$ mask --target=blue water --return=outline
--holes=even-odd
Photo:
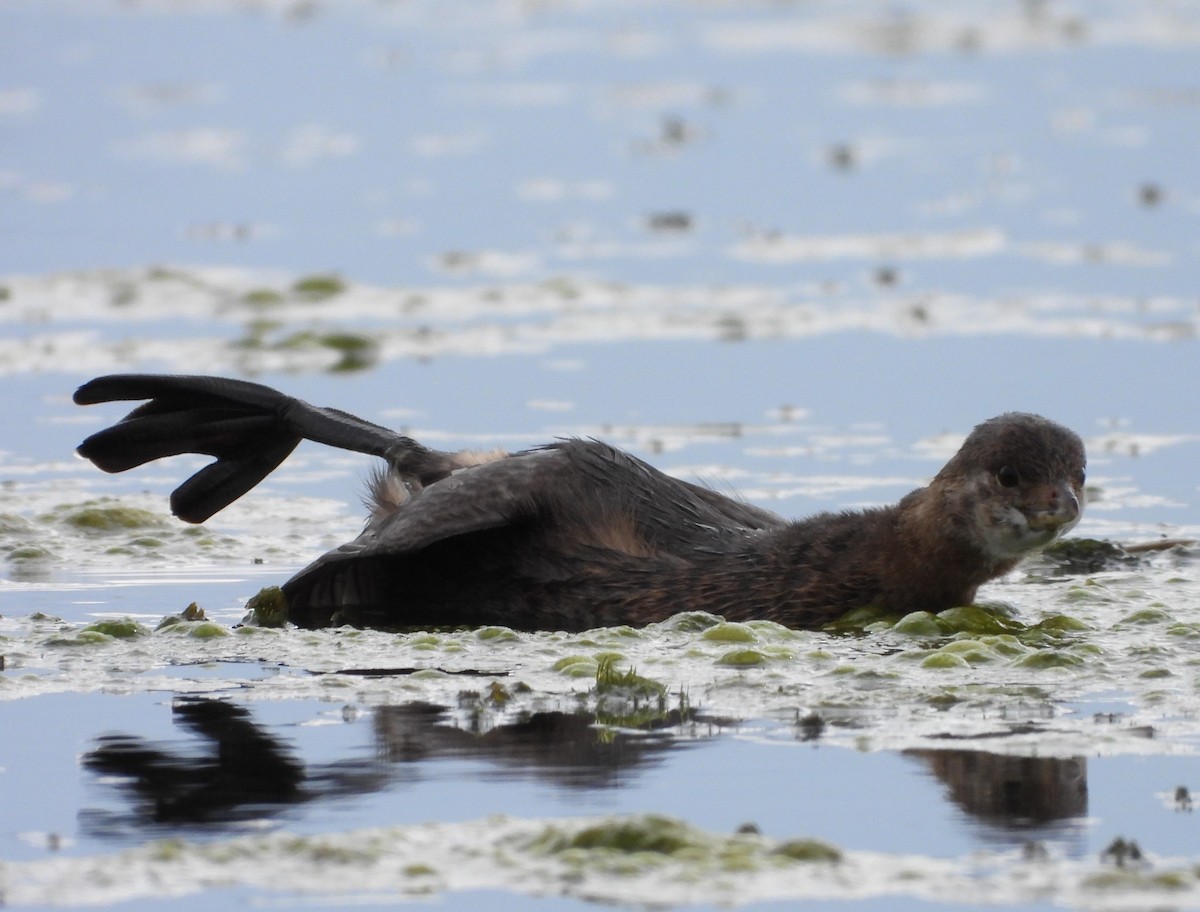
[[[134,270],[157,265],[280,270],[279,287],[314,272],[397,289],[460,289],[468,295],[559,277],[668,291],[735,286],[841,312],[890,313],[961,295],[967,309],[995,300],[1068,302],[1018,331],[953,320],[922,329],[900,321],[739,341],[626,334],[547,338],[536,352],[395,358],[354,374],[270,372],[255,378],[311,401],[451,435],[486,435],[507,446],[608,427],[736,423],[742,434],[644,454],[668,469],[719,464],[745,470],[758,491],[775,475],[893,478],[841,502],[835,489],[768,500],[787,516],[898,497],[941,464],[915,444],[1010,409],[1041,412],[1078,430],[1093,446],[1088,473],[1105,493],[1084,519],[1138,538],[1199,529],[1196,292],[1200,206],[1195,4],[970,5],[694,4],[319,3],[278,6],[8,0],[0,9],[0,286],[82,270]],[[769,836],[813,835],[850,849],[954,858],[1039,838],[1071,858],[1094,857],[1119,834],[1167,856],[1200,854],[1194,814],[1172,811],[1159,796],[1200,782],[1180,743],[1140,756],[1086,757],[1087,809],[1035,826],[1008,826],[964,810],[920,757],[799,742],[777,721],[758,720],[693,741],[671,741],[606,787],[568,786],[537,769],[470,753],[404,763],[380,761],[368,706],[338,724],[305,725],[337,708],[311,701],[247,701],[253,720],[314,772],[347,765],[372,783],[270,811],[270,825],[311,833],[505,813],[526,816],[658,811],[722,832],[752,820]],[[25,355],[75,331],[91,332],[104,370],[210,371],[184,356],[136,354],[146,339],[238,338],[244,315],[124,321],[119,306],[79,310],[61,289],[31,315],[26,300],[0,298],[0,510],[38,517],[22,498],[60,485],[64,502],[98,494],[167,493],[178,480],[168,468],[108,478],[69,460],[88,425],[68,395],[97,370],[66,355],[34,370]],[[117,731],[187,755],[198,743],[171,720],[175,692],[46,694],[0,704],[0,857],[18,861],[48,854],[31,832],[65,836],[61,853],[97,854],[168,832],[139,822],[126,792],[80,765],[100,735]],[[119,588],[63,590],[81,580],[69,557],[54,566],[0,568],[0,616],[45,612],[79,624],[103,608],[162,616],[197,598],[225,618],[264,582],[262,568]],[[851,253],[767,261],[738,253],[747,238],[853,239],[991,231],[995,249],[927,256]],[[440,896],[439,909],[579,909],[581,901],[486,892]],[[281,473],[271,490],[339,500],[355,513],[357,468],[307,480]],[[164,679],[266,678],[284,672],[265,657],[259,662],[164,669]],[[732,46],[742,26],[765,24],[785,38],[804,22],[828,38],[795,46]],[[249,889],[220,889],[170,904],[179,910],[272,901]],[[1175,441],[1134,454],[1102,445],[1113,428]],[[865,431],[887,442],[804,453],[813,438]],[[498,314],[486,319],[525,328],[563,316]],[[887,26],[915,44],[885,52],[871,39]],[[975,49],[947,46],[936,26],[951,22]],[[233,825],[179,829],[193,839],[227,836]],[[791,429],[770,416],[783,406],[806,411]],[[1196,607],[1185,591],[1170,607],[1191,622]],[[570,403],[562,413],[530,405],[548,399]],[[338,327],[336,298],[319,317]],[[404,315],[367,331],[412,324]],[[925,907],[893,896],[887,908]],[[1062,23],[1080,19],[1082,39]]]

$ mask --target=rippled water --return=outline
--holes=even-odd
[[[1037,410],[1077,429],[1089,445],[1089,507],[1075,537],[1133,543],[1198,538],[1196,381],[1200,5],[1193,3],[825,3],[15,2],[0,8],[0,297],[0,553],[0,898],[10,906],[74,905],[436,902],[446,908],[575,908],[612,905],[767,906],[811,899],[915,909],[929,902],[1096,908],[1200,906],[1196,815],[1200,610],[1194,544],[1101,560],[1040,559],[981,591],[984,608],[900,619],[865,617],[819,632],[685,614],[653,627],[582,633],[301,631],[239,627],[248,598],[357,532],[366,458],[305,446],[253,493],[199,529],[170,518],[165,497],[198,459],[106,477],[71,454],[77,441],[123,412],[71,405],[73,387],[100,372],[139,370],[246,375],[448,446],[522,446],[567,434],[602,436],[683,477],[701,477],[788,516],[891,501],[931,477],[974,423],[1008,409]]]

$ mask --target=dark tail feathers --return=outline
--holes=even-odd
[[[395,432],[334,409],[317,408],[261,384],[215,377],[129,374],[99,377],[78,388],[73,399],[80,405],[148,398],[118,423],[87,438],[76,450],[106,472],[121,472],[159,458],[187,453],[209,454],[217,459],[182,483],[171,495],[172,512],[187,522],[200,523],[246,493],[276,468],[304,438],[342,448],[375,455],[394,461],[402,449],[411,457],[428,451]]]

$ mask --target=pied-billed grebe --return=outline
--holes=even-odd
[[[116,375],[91,380],[74,394],[77,404],[148,399],[119,423],[87,438],[77,451],[105,471],[120,472],[158,458],[189,452],[217,457],[173,492],[172,509],[183,520],[200,523],[257,485],[303,438],[381,457],[387,465],[371,482],[372,515],[359,537],[319,558],[282,586],[291,621],[306,628],[336,624],[382,627],[501,624],[520,629],[578,630],[605,625],[650,623],[684,610],[703,610],[732,619],[770,619],[797,628],[817,627],[856,607],[871,605],[893,612],[936,611],[971,602],[979,585],[1012,569],[1020,559],[1075,525],[1082,511],[1085,457],[1082,441],[1072,431],[1037,415],[1010,413],[981,423],[928,486],[911,492],[894,506],[791,520],[666,475],[640,460],[598,441],[571,439],[516,453],[431,450],[400,434],[337,410],[317,408],[256,383],[212,377]]]

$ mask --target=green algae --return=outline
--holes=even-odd
[[[970,668],[970,663],[962,656],[952,653],[935,652],[923,660],[921,667],[929,669],[953,669]]]
[[[335,274],[314,274],[298,279],[292,286],[291,292],[300,300],[312,303],[320,302],[341,294],[346,291],[347,285],[341,277]]]
[[[54,513],[41,517],[42,521],[51,522],[56,520],[78,529],[108,532],[163,527],[168,525],[168,520],[163,516],[144,509],[122,505],[114,501],[99,500],[87,502],[77,506],[64,506],[57,509]]]
[[[493,681],[488,686],[487,693],[484,699],[489,703],[496,706],[506,706],[513,698],[513,693],[501,683],[497,681]]]
[[[939,637],[945,634],[943,627],[939,624],[936,616],[929,611],[917,611],[906,615],[899,619],[892,628],[895,632],[914,637]]]
[[[249,622],[262,627],[281,627],[287,622],[288,608],[286,598],[279,586],[269,586],[262,589],[248,600],[247,605]]]
[[[52,637],[47,641],[48,645],[69,647],[99,645],[121,640],[127,640],[150,635],[150,629],[130,618],[111,618],[93,622],[69,635],[59,635]]]
[[[699,611],[686,611],[674,615],[661,623],[662,627],[667,630],[679,632],[700,632],[725,622],[721,617],[707,612]]]
[[[998,655],[1021,656],[1029,647],[1060,639],[1066,634],[1087,630],[1087,625],[1075,618],[1064,615],[1052,615],[1035,624],[1028,625],[1010,615],[1005,607],[996,605],[971,605],[952,608],[939,612],[915,611],[898,618],[883,615],[873,609],[851,612],[838,622],[838,633],[854,629],[865,632],[887,629],[908,637],[927,640],[951,637],[977,643],[974,647],[951,647],[958,651],[973,652],[972,664],[995,659]],[[957,667],[957,662],[934,660],[927,667]]]
[[[38,562],[54,559],[54,553],[45,548],[35,545],[13,547],[6,555],[8,560],[13,563]]]
[[[327,333],[318,337],[318,341],[324,346],[342,353],[349,359],[360,359],[364,365],[372,363],[374,359],[366,359],[366,353],[376,350],[376,343],[374,339],[368,336],[349,332],[340,332],[336,333]]]
[[[716,660],[718,665],[737,667],[750,667],[764,664],[768,662],[768,657],[764,652],[753,649],[741,649],[728,651]]]
[[[1088,579],[1082,583],[1069,587],[1062,597],[1066,600],[1073,603],[1092,604],[1102,605],[1111,603],[1116,600],[1112,593],[1102,584],[1092,579]]]
[[[809,838],[787,840],[772,850],[772,854],[784,857],[792,861],[807,862],[838,862],[842,860],[842,854],[840,850],[822,841]]]
[[[1141,672],[1138,677],[1142,679],[1153,679],[1173,677],[1174,673],[1168,669],[1164,668],[1152,668]]]
[[[482,641],[496,643],[504,643],[517,641],[519,638],[516,632],[509,627],[501,626],[485,626],[476,629],[474,634],[477,639]]]
[[[936,654],[957,656],[969,665],[985,664],[996,660],[1001,656],[986,643],[980,640],[970,639],[956,639],[940,647]],[[936,667],[936,665],[930,665],[929,667]]]
[[[778,842],[763,837],[753,828],[744,828],[729,836],[705,831],[677,819],[657,814],[605,819],[575,831],[552,823],[526,842],[526,848],[536,854],[556,856],[575,869],[593,869],[606,873],[628,876],[672,864],[681,866],[680,873],[687,877],[709,877],[715,872],[746,873],[783,864],[838,864],[844,857],[839,849],[817,839],[796,838]]]
[[[1078,667],[1084,664],[1084,658],[1064,651],[1052,649],[1043,649],[1031,653],[1019,659],[1014,664],[1019,667],[1029,669],[1057,669]]]
[[[1085,890],[1109,893],[1120,892],[1147,891],[1171,893],[1193,888],[1200,879],[1200,872],[1195,871],[1171,870],[1158,871],[1118,865],[1089,875],[1083,878],[1081,885]]]
[[[34,524],[26,517],[16,514],[4,512],[0,512],[0,534],[6,535],[15,534],[27,535],[35,529]]]
[[[1000,609],[975,605],[969,605],[947,609],[937,614],[938,623],[944,626],[948,632],[977,635],[983,633],[997,634],[1011,632],[1020,632],[1027,629],[1024,624],[1002,613]]]
[[[590,850],[602,849],[622,853],[648,853],[674,855],[686,849],[702,848],[706,841],[700,832],[680,821],[668,817],[650,814],[642,817],[611,820],[583,829],[562,839],[541,847],[544,851],[561,852],[568,848]]]
[[[279,291],[268,288],[256,288],[245,293],[242,298],[243,303],[252,307],[272,307],[283,303],[285,298]]]
[[[997,656],[1014,657],[1027,654],[1030,648],[1021,642],[1016,636],[1009,634],[998,634],[1000,635],[983,636],[978,638],[979,642]]]
[[[321,836],[295,836],[287,839],[281,847],[283,855],[302,858],[314,864],[351,866],[364,865],[378,860],[382,855],[384,850],[383,846],[370,844],[359,846],[349,846],[340,844],[333,838]]]
[[[340,359],[329,368],[333,372],[351,372],[366,369],[376,365],[378,358],[378,343],[371,336],[348,332],[319,333],[305,330],[293,333],[275,342],[270,348],[280,351],[314,349],[326,349],[338,355]],[[260,337],[258,345],[264,344]]]
[[[232,631],[228,628],[215,622],[206,620],[193,621],[176,616],[172,616],[163,619],[155,628],[155,632],[169,632],[176,635],[184,635],[199,639],[210,639],[224,637],[232,635]]]
[[[561,658],[554,662],[551,669],[570,677],[595,677],[598,671],[599,663],[592,656],[570,655]]]
[[[721,642],[736,642],[749,643],[758,642],[759,638],[753,629],[747,624],[732,622],[722,622],[706,629],[701,635],[701,639],[708,641]]]
[[[1068,632],[1076,632],[1089,630],[1089,626],[1079,619],[1066,615],[1056,614],[1044,619],[1034,626],[1034,629],[1047,633],[1054,634]]]
[[[650,678],[638,675],[632,667],[623,672],[617,670],[617,662],[624,658],[618,654],[609,653],[597,656],[595,692],[599,694],[609,694],[618,693],[631,699],[659,699],[667,693],[667,686]]]
[[[115,618],[111,619],[103,619],[92,623],[83,628],[82,633],[97,633],[116,639],[125,639],[149,635],[150,631],[147,627],[130,618]]]
[[[1122,618],[1117,624],[1124,625],[1147,625],[1173,623],[1176,619],[1168,611],[1154,607],[1149,607],[1131,613]]]

